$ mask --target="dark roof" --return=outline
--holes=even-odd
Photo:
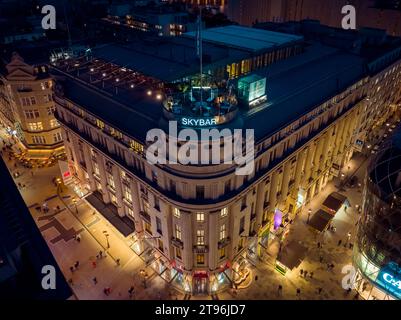
[[[260,76],[267,77],[267,92],[268,102],[249,111],[243,110],[239,113],[237,125],[241,123],[240,127],[255,129],[255,137],[257,141],[275,132],[334,96],[344,89],[360,80],[364,75],[364,60],[356,55],[346,53],[338,49],[317,45],[307,47],[304,53],[276,63],[258,72]],[[147,97],[144,90],[135,90],[126,95],[122,90],[117,94],[103,93],[99,90],[65,73],[64,78],[64,86],[65,96],[116,128],[137,139],[144,140],[147,130],[165,125],[162,119],[162,104],[154,99]],[[160,61],[153,56],[140,53],[132,54],[123,47],[112,46],[113,50],[95,51],[94,57],[98,52],[103,59],[107,54],[109,62],[114,55],[116,63],[142,72],[148,75],[153,69],[160,77],[169,78],[177,78],[174,74],[174,68],[187,71],[191,68],[197,69],[197,66],[186,66],[177,62]],[[229,122],[228,127],[233,124]]]
[[[61,300],[68,299],[72,294],[70,289],[50,250],[38,229],[31,215],[13,181],[6,166],[0,157],[0,260],[3,260],[0,264],[0,298],[15,299],[42,299],[46,300],[53,299]],[[55,267],[56,271],[56,290],[44,290],[40,284],[44,275],[40,272],[45,265],[50,265]]]
[[[309,221],[308,224],[312,227],[320,232],[321,232],[325,229],[329,222],[333,219],[334,215],[331,214],[321,209],[315,213]]]
[[[277,257],[277,260],[291,270],[299,266],[302,261],[305,257],[306,253],[308,249],[302,244],[299,242],[295,241],[291,241],[291,242],[284,246],[280,252]]]
[[[348,198],[338,192],[334,192],[328,196],[325,200],[323,204],[323,206],[336,212],[338,211],[347,199]]]

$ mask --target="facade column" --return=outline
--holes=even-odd
[[[108,203],[110,203],[110,198],[109,191],[107,186],[107,182],[105,166],[103,156],[101,156],[98,152],[97,158],[97,162],[99,167],[101,184],[103,197],[103,202]]]
[[[209,261],[209,269],[214,271],[217,267],[218,263],[218,239],[219,229],[218,231],[219,226],[218,222],[219,216],[220,211],[216,211],[214,212],[210,212],[208,221],[209,225],[209,251],[208,255]]]
[[[262,180],[257,187],[256,202],[256,219],[257,229],[262,223],[263,216],[264,196],[264,188],[265,184]]]
[[[296,198],[299,191],[300,183],[301,182],[303,165],[307,151],[304,149],[298,154],[295,174],[295,178],[294,185],[293,194],[294,198]]]
[[[118,207],[117,210],[120,217],[123,217],[125,214],[123,199],[123,195],[121,179],[121,175],[120,171],[116,165],[113,165],[112,172],[115,184],[116,195]]]
[[[276,206],[277,199],[277,195],[278,177],[278,172],[276,169],[272,174],[271,183],[270,183],[269,202],[270,206],[269,211],[274,211],[275,206]]]
[[[312,161],[316,146],[315,145],[313,141],[309,146],[308,148],[308,152],[306,160],[305,168],[304,181],[304,187],[308,186],[309,182],[309,179],[311,176]]]
[[[328,131],[326,135],[323,147],[323,151],[322,156],[323,154],[322,160],[319,164],[319,168],[322,172],[326,167],[326,162],[329,155],[332,138],[333,128],[332,126]]]
[[[85,161],[87,169],[87,172],[89,177],[89,181],[90,189],[92,192],[97,190],[97,188],[94,176],[93,175],[93,170],[92,159],[89,150],[89,146],[88,148],[87,144],[83,144],[84,161]]]
[[[289,161],[288,161],[284,164],[283,169],[283,178],[281,192],[281,197],[282,201],[286,201],[288,192],[288,188],[290,177],[291,166],[291,162]]]
[[[193,245],[192,236],[193,232],[192,227],[192,217],[191,213],[183,211],[181,211],[181,218],[182,236],[182,240],[184,245],[183,256],[183,261],[185,270],[189,271],[192,270],[193,266]]]
[[[139,233],[143,231],[143,226],[142,221],[140,217],[140,206],[139,199],[138,184],[136,180],[131,178],[130,186],[132,197],[132,204],[131,208],[132,208],[134,214],[134,218],[135,228],[136,232]]]
[[[313,173],[313,178],[315,179],[319,176],[318,171],[320,167],[320,161],[322,157],[323,151],[324,153],[323,147],[326,137],[326,135],[323,135],[319,137],[319,140],[317,144],[316,151],[314,157],[313,164],[314,162]]]

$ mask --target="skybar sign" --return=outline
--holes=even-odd
[[[399,299],[401,299],[401,274],[399,273],[400,269],[398,267],[395,263],[389,263],[389,264],[381,269],[378,276],[376,280],[379,284],[389,292]]]
[[[198,118],[185,117],[181,118],[181,125],[185,126],[196,127],[204,127],[213,126],[218,124],[218,118]]]

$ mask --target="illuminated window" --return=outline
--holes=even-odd
[[[220,241],[225,239],[226,237],[226,226],[227,225],[223,224],[220,226],[220,230],[219,239]]]
[[[205,235],[205,231],[203,230],[197,230],[197,245],[204,245],[205,243],[204,239]]]
[[[197,259],[196,257],[197,261],[197,264],[204,264],[205,260],[205,258],[204,254],[197,254]]]
[[[52,101],[53,99],[51,94],[47,94],[43,96],[44,102],[46,103]]]
[[[96,124],[99,128],[103,130],[105,126],[103,121],[102,121],[98,119],[96,119]]]
[[[58,123],[57,119],[51,119],[49,123],[50,123],[50,127],[53,128],[58,127],[59,125],[59,121]]]
[[[203,212],[197,212],[196,215],[196,221],[199,222],[204,222],[204,220],[205,216]]]
[[[107,181],[110,187],[114,189],[115,188],[115,184],[113,175],[109,173],[107,173]]]
[[[97,162],[93,162],[94,173],[98,176],[100,176],[100,174],[99,167]]]
[[[164,248],[163,241],[160,239],[158,239],[158,249],[162,252],[164,252]]]
[[[31,131],[36,131],[43,130],[43,127],[42,122],[32,122],[28,123],[28,129]]]
[[[175,254],[176,258],[181,259],[182,259],[182,256],[181,249],[176,247],[175,250]]]
[[[127,185],[123,184],[124,196],[124,197],[127,201],[131,203],[132,201],[132,196],[131,191],[129,187]]]
[[[55,106],[50,106],[52,107],[47,107],[47,115],[51,115],[54,114],[55,110],[56,110]]]
[[[175,237],[180,240],[182,240],[182,233],[181,226],[180,226],[176,224],[175,227]]]
[[[221,217],[226,217],[228,214],[228,208],[226,207],[222,209],[221,210]]]
[[[134,140],[131,140],[130,143],[130,147],[134,152],[138,153],[142,153],[143,151],[143,145]]]
[[[111,194],[111,200],[113,204],[117,205],[117,199],[115,195],[113,194]]]
[[[45,144],[46,142],[45,138],[42,136],[32,136],[32,140],[34,144]]]
[[[180,218],[181,214],[179,209],[178,208],[174,208],[174,215],[176,218]]]
[[[144,222],[145,230],[151,235],[152,235],[151,224],[146,222]]]
[[[220,259],[221,259],[225,258],[226,252],[226,248],[224,247],[220,249],[219,250],[219,255]]]

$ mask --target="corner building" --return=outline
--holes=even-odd
[[[373,125],[392,116],[400,103],[401,45],[399,39],[385,36],[386,46],[356,34],[348,40],[364,44],[357,53],[293,35],[234,26],[205,30],[203,43],[204,71],[201,99],[200,94],[198,62],[194,34],[142,44],[112,45],[92,50],[94,57],[60,62],[52,68],[56,85],[57,116],[62,126],[69,167],[77,185],[113,209],[116,216],[134,222],[134,250],[150,263],[164,279],[192,294],[214,293],[241,282],[247,275],[247,262],[255,263],[264,256],[269,239],[273,237],[284,238],[288,225],[302,208],[333,178],[350,159],[356,149],[356,139],[364,141]],[[145,156],[147,147],[146,134],[150,129],[161,128],[168,135],[169,121],[177,121],[180,130],[187,119],[215,119],[216,129],[255,129],[254,171],[249,175],[235,175],[236,164],[195,165],[167,164],[149,165]],[[280,226],[275,229],[273,221],[279,211],[281,218]],[[221,140],[211,142],[222,149]],[[198,149],[206,147],[200,143]]]

